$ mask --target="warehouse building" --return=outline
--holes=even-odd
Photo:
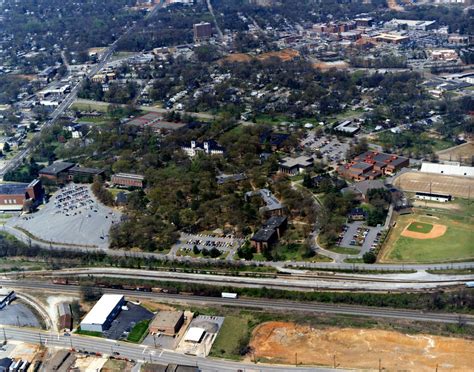
[[[173,336],[178,333],[184,322],[184,313],[181,311],[160,311],[153,320],[150,325],[149,328],[150,333],[155,334],[162,333],[168,336]]]
[[[109,328],[112,322],[120,312],[122,307],[125,303],[124,295],[104,294],[82,321],[80,325],[81,330],[101,333]]]
[[[73,163],[65,162],[56,162],[40,170],[39,173],[40,178],[49,180],[55,183],[63,183],[71,181],[84,182],[92,182],[95,176],[103,176],[105,172],[104,170],[95,168],[80,167]]]

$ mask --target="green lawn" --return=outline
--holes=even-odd
[[[431,224],[419,222],[414,222],[410,224],[407,229],[410,231],[415,232],[427,234],[428,233],[433,229],[433,225]]]
[[[150,324],[151,320],[144,320],[142,321],[137,323],[130,332],[126,340],[134,343],[140,343],[148,330],[149,322]]]
[[[250,332],[247,317],[226,316],[222,327],[215,341],[211,350],[210,355],[216,357],[223,357],[237,360],[241,359],[239,356],[239,350],[242,346],[246,346],[248,342]]]
[[[327,250],[329,250],[336,253],[341,254],[355,255],[360,253],[360,250],[355,248],[339,247],[334,247]]]
[[[97,337],[103,337],[103,334],[101,332],[85,331],[84,331],[79,328],[74,332],[74,333],[82,335]]]
[[[474,218],[467,212],[467,208],[461,211],[451,211],[427,208],[429,209],[417,209],[415,215],[406,215],[398,217],[396,226],[391,230],[380,262],[402,263],[427,263],[464,261],[474,259],[474,230],[472,227],[474,222]],[[423,227],[419,229],[410,231],[425,232],[432,223],[441,224],[447,227],[446,233],[442,236],[432,239],[417,239],[401,236],[401,232],[409,224]]]

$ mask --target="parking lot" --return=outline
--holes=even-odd
[[[233,235],[229,234],[223,237],[215,235],[205,234],[188,234],[182,233],[178,242],[173,247],[170,253],[174,256],[179,251],[186,253],[187,252],[191,253],[195,245],[201,250],[205,249],[209,250],[216,248],[223,253],[230,252],[229,255],[233,256],[236,251],[244,242],[240,239],[236,239]]]
[[[346,224],[340,240],[338,244],[339,246],[347,248],[361,248],[360,254],[364,255],[363,254],[372,249],[375,249],[379,241],[381,233],[382,227],[371,227],[365,226],[363,221],[357,221],[350,223]]]
[[[13,302],[0,310],[0,324],[5,325],[25,327],[41,328],[41,324],[37,316],[34,311],[24,304],[17,299]]]
[[[111,327],[107,330],[102,333],[107,338],[117,340],[122,339],[126,339],[129,333],[134,326],[139,322],[144,320],[153,319],[154,314],[143,307],[127,301],[126,307],[127,305],[128,310],[122,310],[116,318],[112,323]]]
[[[90,185],[80,185],[70,184],[54,194],[49,202],[38,211],[32,214],[12,218],[6,223],[10,227],[17,226],[26,230],[36,237],[48,242],[63,244],[96,247],[108,247],[108,239],[110,227],[115,223],[119,222],[121,217],[120,213],[98,202],[90,189]]]
[[[331,163],[337,163],[345,160],[346,153],[350,146],[350,141],[342,142],[335,136],[328,136],[324,135],[317,137],[314,131],[311,131],[300,144],[305,147],[310,149],[314,152],[319,151],[323,157]]]

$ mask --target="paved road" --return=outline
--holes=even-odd
[[[259,371],[292,371],[313,372],[334,371],[330,368],[314,367],[297,367],[241,363],[229,361],[196,357],[144,346],[104,339],[77,335],[66,336],[56,333],[35,330],[31,329],[23,328],[4,327],[0,332],[0,341],[5,337],[9,340],[21,341],[49,346],[56,346],[79,351],[86,351],[108,355],[117,352],[122,356],[141,362],[150,362],[166,364],[171,363],[190,365],[197,365],[202,371],[209,372],[225,372],[236,371],[240,369],[249,369]]]
[[[216,305],[221,306],[229,306],[241,308],[252,308],[276,311],[301,312],[315,314],[334,314],[381,318],[398,319],[444,323],[449,323],[458,324],[461,318],[465,324],[474,325],[474,316],[470,315],[461,315],[453,313],[444,313],[426,312],[414,310],[371,307],[348,305],[326,304],[311,302],[301,302],[271,299],[251,299],[245,298],[231,299],[216,297],[179,295],[112,289],[104,289],[104,293],[122,294],[132,298],[140,298],[149,299],[162,302],[196,304],[202,306]],[[0,285],[7,286],[14,289],[31,289],[35,290],[62,293],[79,293],[79,288],[75,286],[50,284],[46,282],[9,281],[1,280]]]

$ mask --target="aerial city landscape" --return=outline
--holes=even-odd
[[[474,0],[0,0],[0,372],[51,371],[203,372],[212,371],[436,371],[474,371]]]

